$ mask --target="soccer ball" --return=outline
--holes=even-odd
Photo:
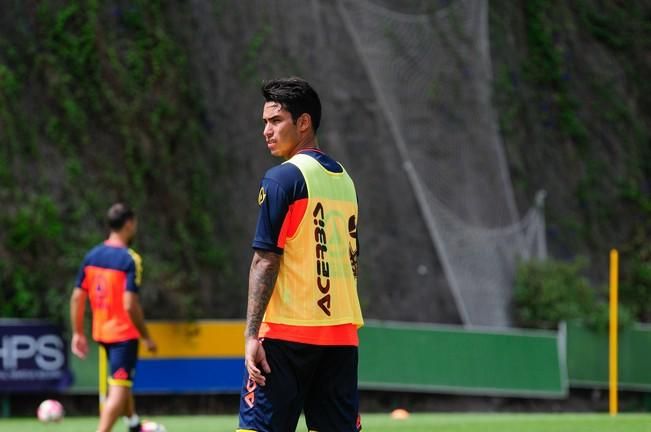
[[[404,409],[400,408],[396,409],[391,412],[391,418],[395,420],[404,420],[408,419],[410,415],[408,411]]]
[[[155,422],[149,421],[144,421],[141,426],[141,432],[166,432],[166,428],[161,424]]]
[[[55,400],[48,399],[42,402],[39,406],[37,410],[37,417],[40,421],[45,423],[52,422],[58,422],[63,418],[64,414],[64,409],[61,403]]]

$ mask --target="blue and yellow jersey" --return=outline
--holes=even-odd
[[[136,252],[124,246],[105,242],[92,249],[85,257],[78,274],[76,286],[87,292],[91,306],[93,318],[92,332],[94,340],[105,343],[112,343],[121,342],[132,339],[138,339],[140,335],[124,307],[123,296],[126,291],[137,293],[141,284],[142,276],[142,259]]]
[[[353,182],[340,164],[319,150],[310,149],[301,152],[286,162],[268,171],[263,179],[258,196],[260,210],[253,248],[282,254],[278,278],[261,329],[260,337],[265,337],[319,345],[357,345],[357,328],[363,324],[357,293],[356,275],[359,246],[357,235],[358,212],[356,191]]]

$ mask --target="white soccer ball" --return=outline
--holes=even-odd
[[[64,414],[64,409],[61,403],[55,400],[48,399],[42,402],[39,406],[37,410],[37,417],[40,421],[45,423],[52,422],[58,422],[63,418]]]
[[[161,424],[155,422],[149,421],[144,421],[141,425],[141,432],[166,432],[166,428]]]

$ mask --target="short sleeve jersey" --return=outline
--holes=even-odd
[[[267,171],[261,182],[258,198],[258,203],[260,207],[255,236],[252,245],[254,249],[276,252],[282,254],[286,239],[292,236],[300,223],[304,213],[308,195],[307,185],[302,173],[294,164],[285,163],[274,167]],[[324,153],[315,149],[300,152],[314,158],[329,171],[337,173],[343,172],[343,169],[339,163]]]
[[[93,315],[93,337],[96,341],[107,343],[122,342],[127,340],[139,338],[139,333],[124,308],[123,297],[126,291],[137,293],[142,281],[142,259],[135,251],[119,245],[110,244],[106,242],[95,247],[86,255],[78,273],[76,286],[88,293]]]

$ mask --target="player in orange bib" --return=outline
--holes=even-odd
[[[361,428],[358,407],[357,371],[358,357],[358,329],[363,323],[357,292],[357,264],[359,245],[357,236],[358,216],[357,194],[352,180],[342,165],[319,149],[316,135],[322,115],[319,96],[307,82],[297,77],[265,82],[262,91],[265,101],[263,109],[264,135],[268,151],[286,161],[266,172],[258,194],[259,214],[253,247],[254,253],[249,278],[245,355],[246,372],[243,384],[240,406],[239,431],[278,432],[294,431],[303,411],[309,431],[328,432],[358,432]]]
[[[138,295],[142,277],[142,259],[137,253],[128,247],[137,232],[137,222],[134,212],[124,204],[119,203],[112,206],[108,212],[108,224],[111,231],[108,239],[91,250],[85,257],[78,274],[76,287],[71,298],[71,319],[73,334],[71,348],[73,353],[83,359],[88,354],[88,345],[84,330],[84,312],[86,300],[90,300],[92,312],[92,331],[93,339],[104,346],[108,357],[110,369],[109,393],[100,416],[98,432],[109,432],[119,416],[124,415],[130,432],[141,432],[140,420],[136,413],[131,389],[138,355],[138,340],[142,338],[147,349],[152,352],[156,350],[156,345],[150,337],[145,322]]]

